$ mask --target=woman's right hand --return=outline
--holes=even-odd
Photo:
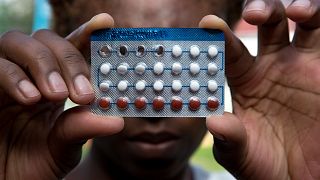
[[[82,52],[88,52],[90,32],[100,29],[113,27],[113,19],[107,14],[99,14],[73,32],[66,39],[49,30],[41,30],[34,33],[30,36],[17,31],[11,31],[4,34],[0,37],[0,179],[59,179],[65,176],[70,170],[76,166],[81,157],[81,146],[87,139],[98,136],[104,136],[116,133],[124,127],[122,118],[96,116],[92,114],[86,105],[94,99],[94,93],[89,80],[89,68]],[[74,102],[83,106],[76,107],[64,112],[64,103],[68,97]]]

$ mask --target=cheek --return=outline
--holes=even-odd
[[[207,131],[205,118],[188,118],[180,119],[181,118],[174,120],[173,121],[171,125],[179,129],[185,140],[186,139],[188,141],[193,141],[193,143],[200,143],[200,142]]]

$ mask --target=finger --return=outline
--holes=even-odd
[[[247,49],[237,37],[233,33],[226,23],[220,18],[216,16],[212,15],[208,15],[201,20],[199,24],[199,28],[218,29],[224,32],[225,36],[226,58],[226,74],[228,78],[228,82],[231,86],[235,86],[240,84],[246,81],[247,77],[245,76],[248,71],[252,66],[254,62],[254,57],[251,56]]]
[[[112,117],[108,117],[98,116],[91,113],[88,107],[83,106],[73,108],[66,111],[58,118],[49,136],[49,145],[51,152],[56,164],[60,168],[62,172],[69,172],[73,168],[74,168],[79,161],[81,157],[81,150],[82,146],[87,140],[95,137],[106,136],[114,134],[122,130],[124,126],[124,122],[122,118]],[[63,174],[59,176],[66,175]]]
[[[108,14],[107,13],[103,13],[95,16],[89,21],[81,26],[65,38],[68,40],[78,49],[82,52],[85,50],[89,49],[88,46],[89,48],[90,37],[92,32],[101,29],[108,28],[112,28],[114,25],[114,21],[112,17]]]
[[[234,175],[238,174],[246,157],[247,151],[247,136],[246,131],[243,125],[239,119],[235,115],[226,112],[223,116],[219,117],[207,117],[207,127],[210,132],[214,137],[214,145],[213,150],[216,160]]]
[[[0,40],[0,49],[1,49],[5,59],[7,59],[18,65],[28,74],[30,74],[35,83],[40,91],[47,99],[59,101],[68,98],[68,90],[66,85],[60,73],[61,72],[59,66],[55,57],[52,53],[49,48],[33,38],[17,31],[12,31],[3,35]]]
[[[312,1],[308,0],[295,0],[287,9],[287,16],[292,20],[297,23],[297,25],[295,35],[293,42],[294,46],[302,48],[314,49],[317,50],[320,46],[320,42],[318,37],[320,36],[320,1],[316,0]]]
[[[258,25],[258,55],[268,54],[279,50],[289,45],[290,43],[289,37],[288,22],[286,16],[285,9],[281,1],[277,0],[248,0],[245,6],[243,13],[243,18],[249,23],[254,25]]]
[[[90,78],[88,66],[85,60],[80,51],[75,48],[70,42],[59,36],[55,33],[51,31],[47,30],[40,30],[33,34],[33,37],[45,45],[54,53],[58,60],[63,77],[66,83],[69,90],[71,100],[78,104],[87,104],[91,102],[94,97],[94,93],[91,85],[88,79]]]
[[[2,89],[9,95],[17,101],[22,104],[28,105],[33,104],[40,100],[41,96],[40,92],[38,90],[33,84],[28,77],[20,67],[13,63],[7,60],[0,58],[0,89]]]

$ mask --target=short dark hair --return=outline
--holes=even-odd
[[[70,22],[70,15],[68,9],[70,10],[70,8],[73,3],[77,3],[77,1],[71,0],[49,0],[50,3],[53,8],[53,27],[56,32],[62,36],[66,36],[68,34],[73,30],[71,26],[72,22]],[[228,24],[231,28],[234,28],[235,24],[238,22],[241,17],[244,0],[218,0],[227,4],[226,8],[225,10],[229,13],[225,15],[227,16],[222,17]],[[75,11],[79,11],[78,8],[77,10],[73,10]],[[212,1],[210,0],[205,0],[208,1]]]

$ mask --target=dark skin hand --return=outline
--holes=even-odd
[[[221,19],[214,16],[207,16],[200,22],[200,27],[221,29],[225,32],[227,39],[227,75],[232,93],[234,114],[227,113],[221,117],[208,117],[207,122],[208,128],[215,138],[214,154],[218,161],[239,179],[320,179],[319,164],[320,160],[319,145],[316,138],[320,135],[319,115],[320,99],[319,94],[320,44],[320,23],[319,0],[314,0],[308,7],[292,5],[285,9],[278,0],[265,0],[266,7],[252,7],[253,0],[247,0],[248,5],[244,12],[244,18],[250,23],[259,26],[259,51],[257,57],[252,56]],[[63,102],[68,96],[73,101],[80,104],[86,104],[92,100],[93,94],[90,87],[79,87],[73,82],[80,79],[82,85],[88,83],[89,72],[80,52],[87,48],[89,33],[96,29],[111,27],[113,22],[110,16],[104,14],[86,24],[64,39],[49,31],[39,31],[31,36],[27,36],[18,32],[9,32],[0,38],[0,93],[1,97],[0,124],[0,179],[55,179],[63,177],[79,162],[82,143],[88,138],[113,134],[121,130],[123,126],[122,118],[105,118],[92,115],[86,106],[78,107],[62,113]],[[293,42],[289,41],[286,18],[288,17],[298,23]],[[69,49],[68,54],[60,49]]]
[[[0,145],[0,179],[32,179],[36,180],[49,179],[61,179],[80,162],[82,145],[87,139],[99,136],[106,136],[120,131],[123,127],[123,119],[111,117],[107,119],[92,114],[87,106],[80,106],[63,112],[65,99],[69,97],[73,102],[83,105],[87,104],[93,100],[94,94],[89,81],[89,69],[81,51],[88,46],[90,33],[95,30],[113,26],[113,20],[108,14],[100,14],[76,30],[65,39],[48,30],[40,30],[29,36],[17,31],[8,32],[1,36],[0,41]]]
[[[207,16],[200,23],[201,27],[222,29],[226,33],[227,41],[227,52],[234,52],[227,54],[226,72],[232,95],[234,114],[226,113],[221,118],[213,117],[207,118],[207,126],[215,138],[215,143],[213,151],[216,158],[219,162],[239,179],[257,179],[261,180],[280,179],[291,179],[295,180],[308,179],[320,179],[320,145],[319,141],[320,131],[320,78],[320,1],[314,0],[306,4],[299,2],[294,3],[285,9],[279,0],[270,0],[258,1],[248,0],[243,15],[246,21],[258,27],[258,38],[259,42],[258,53],[256,57],[251,56],[248,51],[234,35],[223,21],[213,16]],[[294,39],[290,43],[287,22],[287,17],[297,23]]]

